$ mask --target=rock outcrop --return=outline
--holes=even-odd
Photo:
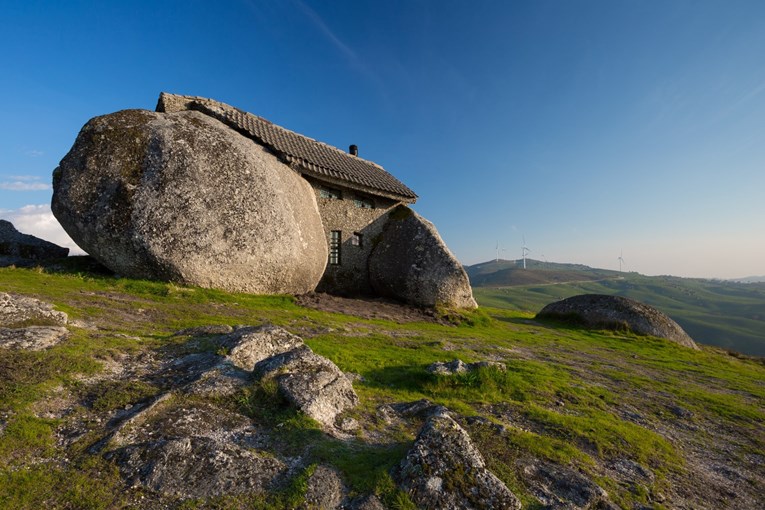
[[[68,330],[65,326],[68,321],[67,313],[53,310],[53,305],[33,298],[0,293],[0,348],[31,350],[42,350],[54,346],[68,336]]]
[[[198,112],[158,113],[140,110],[125,110],[90,120],[81,131],[72,149],[54,172],[52,210],[57,219],[79,246],[116,273],[137,278],[158,279],[234,291],[257,293],[303,293],[313,290],[322,276],[327,260],[327,245],[314,194],[308,183],[264,148],[216,120]]]
[[[25,263],[27,261],[39,261],[49,259],[62,258],[68,255],[69,249],[44,240],[31,235],[21,233],[15,228],[13,224],[5,220],[0,220],[0,263],[9,264]]]
[[[590,478],[571,468],[543,461],[534,460],[525,464],[521,472],[525,484],[546,509],[557,510],[591,509],[606,510],[618,510],[618,507],[611,502],[606,491],[598,485]]]
[[[130,485],[145,488],[163,495],[185,498],[203,498],[233,494],[264,493],[279,484],[287,473],[287,465],[272,455],[259,451],[263,441],[258,430],[245,417],[204,404],[165,398],[134,416],[124,424],[112,438],[105,456],[118,464],[122,475]]]
[[[432,224],[407,207],[399,206],[389,214],[389,218],[378,241],[369,258],[369,270],[371,287],[380,295],[403,301],[412,305],[425,307],[444,306],[458,308],[477,308],[467,275],[459,262],[451,253]]]
[[[268,358],[256,364],[254,374],[261,380],[272,378],[278,385],[280,393],[294,406],[329,429],[334,429],[337,425],[334,421],[342,411],[355,407],[359,401],[350,381],[336,365],[326,358],[315,354],[306,344],[289,351]]]
[[[0,326],[9,328],[30,325],[65,326],[68,321],[67,313],[54,310],[51,304],[29,297],[12,295],[0,292]]]
[[[537,315],[537,318],[550,318],[575,322],[589,328],[608,329],[626,329],[639,334],[653,336],[666,339],[692,349],[698,349],[697,345],[677,323],[660,311],[650,306],[624,297],[593,294],[576,296],[546,305]]]
[[[522,507],[515,495],[493,474],[487,470],[482,456],[472,443],[466,431],[459,426],[454,420],[444,413],[436,413],[429,418],[418,435],[413,446],[401,464],[398,475],[401,487],[419,507],[429,509],[449,510],[468,509],[509,509],[518,510]]]
[[[265,359],[294,349],[304,345],[302,339],[277,326],[263,325],[264,326],[239,328],[235,331],[219,339],[220,345],[228,351],[226,359],[234,365],[242,369],[252,371],[257,363]]]

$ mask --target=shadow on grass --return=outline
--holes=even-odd
[[[392,389],[405,390],[415,392],[422,392],[426,385],[435,381],[435,376],[427,372],[424,365],[398,365],[396,366],[387,366],[365,372],[365,385],[371,388],[384,389]]]

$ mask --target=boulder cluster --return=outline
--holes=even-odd
[[[383,190],[386,203],[401,203],[399,207],[382,207],[373,222],[386,222],[381,234],[367,240],[375,246],[357,277],[367,282],[355,293],[374,292],[420,307],[476,308],[465,270],[447,248],[434,226],[405,206],[417,197],[376,164],[366,163],[360,176],[344,171],[363,160],[274,125],[265,120],[213,100],[162,93],[157,111],[125,110],[91,119],[81,130],[72,148],[53,173],[52,211],[65,230],[82,249],[117,274],[134,278],[162,280],[239,292],[262,294],[302,294],[316,290],[328,267],[330,229],[338,229],[322,217],[313,185],[304,177],[304,171],[316,178],[316,165],[287,152],[293,149],[300,154],[324,154],[335,168],[322,168],[319,174],[330,180],[330,186],[359,186],[358,182],[383,183],[386,190],[392,181],[408,195],[399,197]],[[352,202],[345,215],[355,215]]]

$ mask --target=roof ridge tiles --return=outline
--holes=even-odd
[[[407,202],[414,202],[417,196],[414,192],[389,173],[381,166],[373,162],[348,153],[336,147],[282,127],[262,117],[218,101],[197,96],[175,95],[162,92],[157,107],[157,111],[171,111],[196,110],[219,120],[282,155],[287,162],[296,164],[314,178],[328,177],[334,180],[353,184],[370,193],[380,192],[386,196]]]

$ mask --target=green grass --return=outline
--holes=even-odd
[[[619,295],[637,300],[656,307],[674,319],[698,342],[733,350],[752,355],[765,356],[765,284],[746,284],[666,276],[650,277],[632,273],[611,273],[606,278],[590,282],[514,285],[484,283],[488,286],[474,287],[474,295],[480,305],[523,311],[537,312],[549,303],[575,295],[589,293]],[[604,277],[596,270],[580,272],[589,278]]]
[[[109,414],[155,395],[160,390],[152,384],[129,380],[94,385],[82,379],[98,373],[106,363],[125,355],[151,350],[158,356],[174,351],[182,340],[171,335],[180,329],[207,324],[279,324],[299,334],[303,329],[321,332],[305,341],[314,351],[334,361],[342,370],[362,375],[354,385],[362,404],[350,414],[380,438],[372,445],[360,437],[340,441],[323,434],[316,423],[286,405],[273,383],[252,384],[226,404],[271,430],[281,455],[305,455],[307,469],[296,474],[286,488],[268,497],[254,496],[183,502],[183,508],[284,508],[299,505],[311,465],[328,464],[339,470],[353,494],[376,493],[392,508],[412,508],[411,502],[394,485],[390,475],[410,447],[420,423],[414,422],[388,427],[376,418],[378,405],[426,398],[465,416],[484,416],[490,423],[468,428],[491,469],[532,509],[535,503],[519,476],[516,460],[524,456],[544,459],[600,476],[597,465],[615,457],[628,457],[650,468],[661,482],[685,470],[682,451],[655,431],[620,418],[626,405],[639,410],[648,424],[674,419],[671,406],[680,405],[694,414],[689,420],[705,427],[736,427],[746,438],[740,448],[765,455],[765,439],[757,428],[765,419],[765,365],[709,347],[696,352],[665,341],[625,333],[599,332],[534,321],[532,312],[493,308],[452,316],[457,326],[368,320],[302,308],[289,296],[254,296],[154,282],[119,279],[74,268],[61,272],[0,268],[3,291],[34,296],[53,303],[84,327],[71,327],[72,335],[59,345],[42,352],[2,351],[0,367],[0,508],[115,508],[125,503],[114,464],[86,454],[81,444],[67,451],[55,443],[55,432],[71,418],[49,419],[36,415],[39,404],[60,388],[74,395],[83,412]],[[430,363],[458,358],[466,362],[501,358],[508,370],[485,369],[454,377],[434,376],[425,370]],[[606,476],[601,483],[621,505],[646,500]],[[533,292],[548,296],[561,291],[560,286],[547,286]],[[477,292],[479,302],[505,297]],[[492,424],[504,425],[504,433],[498,434]],[[55,461],[67,457],[74,459],[68,464]],[[57,485],[68,488],[59,492],[50,488]]]

